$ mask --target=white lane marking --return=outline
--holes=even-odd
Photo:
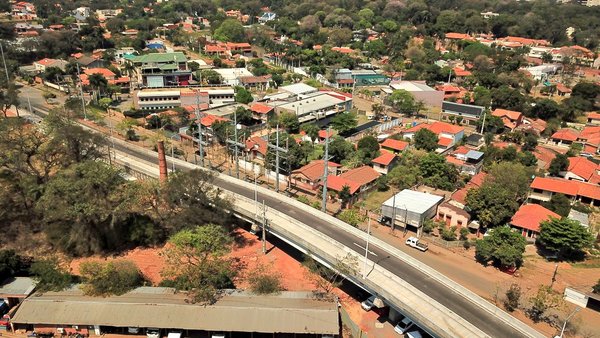
[[[364,250],[365,250],[365,247],[362,246],[356,243],[352,243],[355,245],[359,247]],[[376,257],[377,257],[377,254],[373,253],[375,252],[369,251],[369,255],[370,254]]]

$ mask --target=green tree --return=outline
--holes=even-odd
[[[0,276],[3,276],[5,278],[11,277],[22,273],[26,271],[29,265],[25,258],[19,255],[13,250],[9,249],[10,250],[0,250]]]
[[[80,267],[81,276],[84,283],[80,286],[85,295],[97,296],[122,295],[143,284],[144,279],[141,273],[133,261],[124,260],[118,260],[106,262],[90,261],[83,262]]]
[[[211,303],[217,300],[220,290],[233,287],[233,278],[237,275],[238,268],[233,260],[224,257],[231,250],[232,239],[223,226],[212,224],[207,224],[187,230],[183,230],[173,235],[169,240],[170,245],[165,248],[162,254],[165,259],[166,265],[161,274],[170,281],[165,285],[170,285],[180,290],[187,291],[192,302]]]
[[[297,115],[293,113],[284,111],[280,113],[276,120],[272,121],[270,124],[275,127],[278,123],[280,127],[284,128],[290,133],[297,132],[300,128],[300,122]]]
[[[561,154],[557,154],[555,158],[550,163],[548,171],[550,175],[555,176],[559,176],[560,172],[562,171],[566,171],[569,165],[569,160],[567,156],[568,155]]]
[[[428,151],[435,151],[438,147],[438,139],[437,135],[428,129],[422,128],[415,133],[414,138],[414,144],[417,149],[422,149]]]
[[[239,103],[247,104],[253,101],[254,99],[249,91],[243,87],[239,86],[235,88],[236,92],[235,97],[235,101]]]
[[[561,257],[568,258],[578,259],[584,256],[584,250],[591,247],[594,239],[591,233],[577,221],[571,220],[567,218],[557,219],[552,219],[541,223],[540,234],[538,237],[538,243],[544,248],[550,251],[555,252]]]
[[[510,227],[499,227],[494,229],[490,235],[476,241],[476,259],[481,263],[485,265],[491,262],[495,265],[500,266],[521,266],[523,254],[525,250],[526,241],[520,233],[511,231]]]
[[[215,31],[213,37],[217,40],[227,42],[243,42],[246,38],[244,28],[238,20],[234,19],[225,19],[219,26]]]
[[[374,136],[368,135],[359,140],[357,144],[357,154],[361,162],[366,165],[370,164],[373,159],[380,155],[380,146],[378,140]]]
[[[6,86],[0,86],[0,110],[5,118],[7,117],[9,111],[13,106],[17,107],[19,104],[18,95],[18,91],[14,83],[10,83],[8,87]]]
[[[534,151],[538,144],[538,140],[537,136],[533,133],[527,133],[525,137],[524,143],[522,147],[523,152],[524,151]]]
[[[597,283],[593,286],[592,291],[593,293],[600,294],[600,278]]]
[[[402,90],[394,90],[390,96],[389,95],[389,100],[393,107],[397,109],[401,114],[411,115],[417,113],[417,106],[418,108],[417,102],[414,97],[410,92],[400,89]]]
[[[201,70],[200,73],[201,81],[204,81],[208,84],[220,84],[224,81],[223,80],[222,76],[217,72],[213,70]]]
[[[74,279],[65,266],[61,265],[57,258],[49,258],[35,261],[30,268],[30,272],[36,282],[37,282],[36,287],[37,291],[43,292],[50,291],[61,291],[71,286]]]
[[[67,169],[61,171],[47,183],[43,194],[37,203],[36,208],[39,213],[43,215],[44,229],[51,243],[68,253],[77,256],[93,254],[117,249],[127,245],[131,245],[130,238],[131,225],[127,222],[132,216],[133,203],[137,197],[134,189],[130,188],[130,184],[122,177],[120,172],[101,162],[88,161],[71,166]]]
[[[311,123],[307,123],[302,125],[301,125],[300,129],[306,133],[306,135],[310,138],[313,143],[317,141],[320,128],[315,124]]]
[[[91,87],[95,103],[96,101],[97,103],[103,93],[105,92],[108,87],[108,82],[105,77],[101,74],[97,73],[95,73],[88,76],[89,86]]]
[[[563,217],[567,217],[570,211],[571,207],[571,201],[566,195],[562,194],[553,194],[549,202],[543,202],[542,205],[546,208],[558,214]]]
[[[278,293],[284,290],[282,283],[281,276],[273,267],[268,267],[264,265],[259,265],[249,273],[247,279],[249,283],[249,287],[252,292],[259,295],[274,294]]]
[[[338,136],[334,136],[330,142],[329,147],[329,153],[332,162],[339,163],[351,157],[354,152],[354,147],[351,143],[347,141],[342,137]]]
[[[346,112],[338,114],[333,118],[331,120],[331,127],[336,130],[337,130],[339,134],[345,134],[354,129],[358,124],[358,119],[356,113]]]
[[[423,181],[426,185],[436,188],[450,191],[454,190],[458,177],[458,171],[455,166],[447,162],[443,156],[435,153],[428,153],[420,159],[419,167],[420,175],[424,178]]]
[[[238,106],[236,109],[235,114],[236,114],[235,118],[236,118],[238,124],[242,124],[247,125],[251,124],[253,120],[252,112],[248,109],[242,106]]]

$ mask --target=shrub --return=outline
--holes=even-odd
[[[469,250],[471,246],[471,242],[467,240],[468,241],[464,241],[463,243],[463,247],[465,250]]]
[[[600,294],[600,278],[597,283],[594,285],[592,289],[593,293]]]
[[[359,213],[355,210],[351,209],[349,209],[341,212],[338,216],[339,219],[351,225],[356,227],[360,222],[361,221],[361,217]]]
[[[69,287],[73,281],[73,276],[68,272],[66,268],[60,265],[58,259],[53,258],[51,259],[46,259],[35,261],[30,268],[30,272],[35,280],[37,281],[36,288],[37,290],[42,292],[49,291],[60,291]]]
[[[429,234],[435,229],[436,225],[434,221],[430,219],[426,219],[423,225],[423,231],[428,234]]]
[[[460,230],[460,240],[467,240],[469,232],[468,228],[464,227],[463,226]]]
[[[320,210],[321,208],[321,203],[317,201],[314,201],[311,205],[313,208],[318,209]]]
[[[444,227],[441,232],[441,238],[447,241],[455,241],[456,239],[456,226],[451,226],[453,227],[447,228]]]
[[[279,275],[275,269],[260,265],[258,267],[249,273],[248,280],[250,289],[253,293],[260,294],[270,294],[277,293],[284,290],[284,289],[281,283],[281,275]]]
[[[519,285],[513,283],[510,287],[506,292],[506,298],[504,301],[504,307],[505,307],[507,311],[512,312],[519,307],[519,303],[521,294],[521,289]]]
[[[121,295],[143,284],[143,278],[137,266],[132,261],[124,260],[118,260],[105,263],[99,262],[85,262],[81,264],[80,270],[84,283],[81,288],[86,295],[98,296]]]
[[[301,202],[308,205],[310,204],[310,202],[308,198],[309,197],[307,197],[303,195],[299,195],[296,199],[300,202]]]

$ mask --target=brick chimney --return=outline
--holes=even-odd
[[[164,141],[158,141],[157,144],[158,157],[159,165],[159,179],[161,183],[167,182],[168,174],[166,158],[165,154]]]

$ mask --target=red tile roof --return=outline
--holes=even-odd
[[[442,146],[443,147],[447,147],[451,145],[453,141],[452,139],[443,137],[438,139],[438,145]]]
[[[413,127],[405,131],[405,133],[410,133],[415,132],[421,129],[426,128],[438,135],[441,133],[457,134],[464,130],[464,128],[459,126],[450,124],[445,122],[437,121],[431,124],[423,123]]]
[[[255,103],[251,105],[250,110],[258,114],[266,114],[270,112],[275,108],[264,104],[256,103]]]
[[[592,112],[591,112],[587,114],[587,118],[590,119],[596,120],[600,120],[600,113]]]
[[[522,117],[522,113],[521,112],[508,110],[496,108],[492,113],[493,116],[496,116],[502,118],[502,117],[506,117],[512,121],[516,121],[520,119]]]
[[[385,139],[383,143],[381,143],[381,147],[384,148],[392,149],[398,151],[402,151],[407,148],[409,144],[408,142],[387,138],[389,139]]]
[[[322,178],[324,174],[324,160],[314,160],[302,167],[293,171],[292,170],[292,174],[299,174],[303,175],[313,182],[318,180]],[[328,167],[340,167],[340,165],[336,163],[329,161],[328,163]]]
[[[331,138],[334,134],[333,130],[332,132],[331,130],[328,134],[327,130],[319,130],[318,133],[318,137],[321,139]]]
[[[446,39],[463,40],[469,40],[474,41],[475,39],[469,35],[467,34],[453,32],[449,32],[444,34]]]
[[[470,71],[462,69],[462,68],[455,67],[454,69],[453,67],[453,71],[456,77],[464,77],[472,75],[472,74]]]
[[[103,76],[107,79],[113,78],[115,77],[115,73],[110,70],[106,68],[92,68],[88,69],[85,69],[84,72],[86,75],[99,74]]]
[[[354,50],[350,48],[346,47],[334,47],[330,49],[333,51],[334,51],[345,54],[349,54],[354,53]]]
[[[267,141],[258,136],[254,136],[249,138],[246,140],[246,150],[250,150],[255,149],[262,155],[266,155],[267,151]]]
[[[207,114],[201,118],[201,124],[206,127],[208,127],[212,126],[213,123],[223,121],[228,121],[228,119],[214,115]]]
[[[591,181],[594,176],[598,176],[597,171],[600,167],[599,165],[594,163],[583,157],[569,157],[569,165],[567,170],[572,173],[582,178],[587,181]],[[596,179],[593,181],[597,181],[597,177]]]
[[[567,87],[563,84],[561,83],[557,83],[556,86],[557,91],[563,93],[571,93],[572,91],[571,89]]]
[[[520,228],[531,230],[539,233],[540,227],[540,223],[546,221],[551,219],[549,218],[556,218],[560,219],[561,216],[547,209],[540,205],[536,204],[528,204],[521,206],[512,218],[510,224]]]
[[[460,203],[464,205],[466,204],[466,197],[469,190],[478,188],[482,185],[485,178],[488,174],[481,172],[472,177],[470,181],[463,188],[458,190],[453,194],[451,195],[451,199]]]
[[[544,147],[538,146],[537,146],[533,152],[533,155],[540,161],[544,163],[541,167],[545,168],[545,169],[549,168],[549,166],[552,160],[556,157],[556,153],[552,150]]]
[[[393,153],[385,152],[384,150],[380,156],[372,160],[373,163],[375,163],[386,166],[390,164],[396,157]]]
[[[539,189],[556,193],[560,193],[571,196],[580,196],[598,200],[600,200],[600,185],[570,180],[552,178],[536,177],[530,187],[534,189]]]
[[[563,140],[568,141],[576,141],[579,135],[580,134],[576,131],[572,129],[568,128],[564,128],[555,132],[551,137],[553,139]]]
[[[338,176],[343,178],[357,183],[361,186],[366,185],[376,180],[380,175],[379,173],[369,166],[363,166],[350,170]]]
[[[348,186],[350,189],[350,194],[354,194],[355,193],[360,189],[360,185],[356,182],[343,178],[339,176],[328,176],[327,181],[327,188],[334,191],[340,192],[345,187],[343,186]]]

